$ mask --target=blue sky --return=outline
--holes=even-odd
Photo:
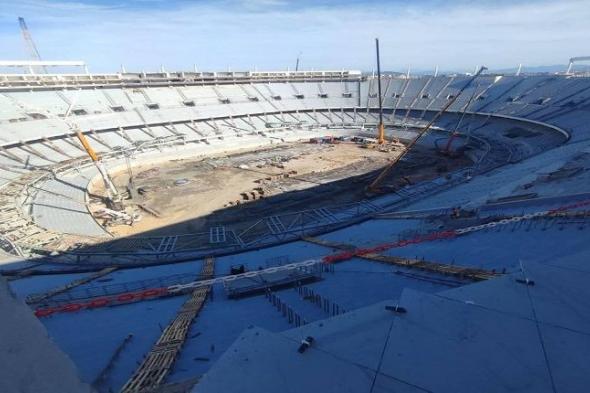
[[[18,15],[25,17],[42,57],[47,60],[85,60],[94,72],[117,71],[122,63],[129,70],[156,70],[162,65],[169,70],[191,69],[195,63],[200,70],[286,69],[293,66],[300,51],[303,69],[351,69],[372,70],[374,62],[374,38],[380,36],[383,70],[405,70],[409,65],[416,70],[432,69],[438,64],[441,69],[470,70],[481,63],[493,69],[513,67],[520,63],[532,66],[566,63],[569,57],[590,54],[590,0],[506,0],[452,1],[430,0],[398,1],[262,0],[131,0],[60,0],[0,0],[0,59],[27,59],[17,22]]]

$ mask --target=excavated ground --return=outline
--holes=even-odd
[[[261,217],[356,201],[365,198],[365,187],[382,167],[402,153],[402,145],[389,147],[385,152],[374,149],[362,148],[359,144],[348,142],[317,144],[298,142],[268,148],[238,152],[234,154],[195,160],[173,160],[162,164],[133,166],[133,185],[129,186],[129,174],[127,170],[112,174],[113,179],[119,190],[129,189],[134,203],[148,209],[137,209],[142,218],[131,225],[121,224],[107,218],[102,222],[114,236],[126,236],[147,232],[151,235],[175,234],[206,231],[213,225],[231,225],[234,229],[247,227]],[[406,184],[440,176],[441,169],[452,170],[469,162],[464,159],[449,159],[418,149],[411,153],[412,160],[401,162],[386,183],[399,187]],[[104,195],[103,182],[95,182],[90,189],[91,194]],[[103,206],[95,200],[90,209],[95,213]]]

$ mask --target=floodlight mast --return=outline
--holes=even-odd
[[[378,144],[382,144],[385,142],[384,135],[383,112],[382,101],[381,76],[380,61],[379,42],[378,38],[375,39],[376,47],[377,74],[378,88],[378,93],[379,113],[378,136],[377,141],[378,139]]]

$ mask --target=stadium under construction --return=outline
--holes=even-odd
[[[582,392],[589,385],[590,327],[589,247],[590,208],[590,79],[569,69],[557,74],[498,74],[479,66],[474,74],[386,75],[344,71],[89,73],[83,62],[38,61],[0,62],[0,67],[17,67],[17,71],[0,75],[0,292],[3,392],[466,392]],[[76,67],[76,72],[54,72],[52,67]]]

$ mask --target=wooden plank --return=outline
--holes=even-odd
[[[120,393],[135,393],[153,391],[163,385],[167,376],[171,370],[176,359],[186,339],[187,335],[192,323],[199,313],[203,306],[206,300],[210,290],[210,286],[195,289],[187,300],[180,309],[173,321],[166,327],[159,338],[138,368],[123,387]],[[201,276],[205,279],[213,277],[214,269],[214,258],[207,258],[204,262],[201,272]]]

